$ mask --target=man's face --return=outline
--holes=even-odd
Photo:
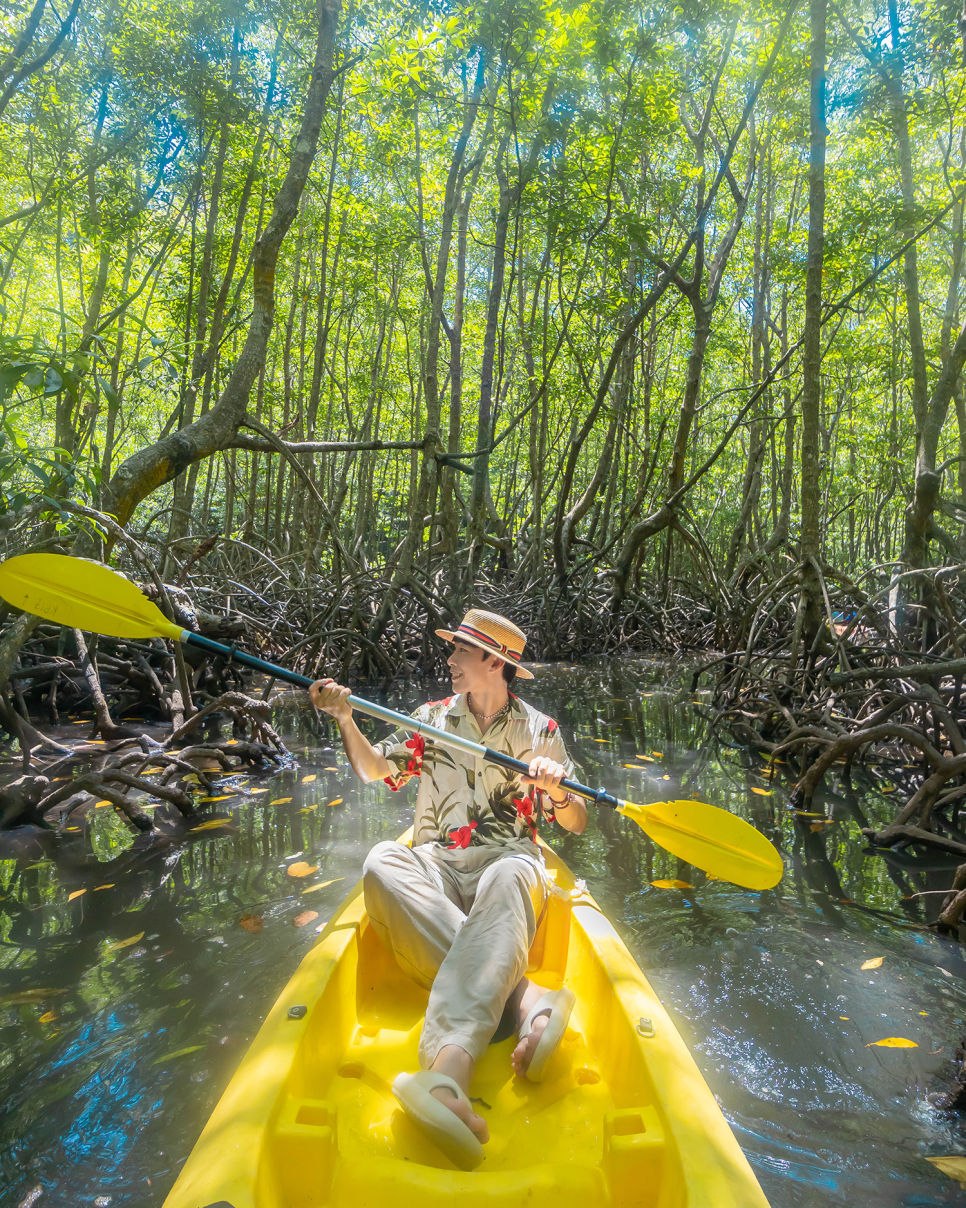
[[[485,653],[476,646],[456,640],[453,651],[447,661],[450,668],[454,692],[465,693],[486,691],[495,686],[497,679],[502,679],[502,668],[500,660],[486,658]]]

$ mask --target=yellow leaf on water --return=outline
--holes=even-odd
[[[910,1048],[919,1047],[918,1043],[902,1037],[890,1037],[875,1042],[871,1042],[864,1047]]]
[[[301,808],[299,812],[305,814],[314,811],[318,809],[318,804],[310,806]]]
[[[152,1065],[158,1065],[163,1063],[199,1050],[205,1046],[199,1045],[193,1045],[175,1051],[165,1055],[152,1063]]]
[[[600,743],[609,743],[613,740],[599,738],[594,738],[593,741]]]
[[[839,1019],[843,1021],[850,1021],[850,1017],[840,1016],[839,1015]]]
[[[811,833],[817,833],[821,832],[824,828],[824,824],[820,822],[812,822],[809,828]]]
[[[322,889],[334,883],[336,883],[345,879],[344,877],[340,877],[317,884],[306,888],[301,891],[303,895],[311,893]]]
[[[106,800],[102,800],[95,803],[95,808],[107,807],[113,804],[111,801]]]
[[[691,884],[682,880],[675,879],[673,880],[659,880],[651,882],[652,886],[660,888],[689,889],[694,887]]]
[[[304,877],[310,875],[318,870],[318,866],[313,866],[303,861],[299,861],[290,865],[287,870],[287,874],[291,877]]]
[[[210,820],[191,828],[191,832],[207,831],[223,827],[230,824],[230,820],[226,819],[216,819]]]
[[[250,792],[251,795],[259,794],[267,792],[269,790],[262,788],[258,788],[254,789],[251,789]]]
[[[257,933],[263,930],[264,924],[262,917],[249,914],[245,914],[239,920],[239,925],[244,929],[252,933]]]
[[[234,739],[230,739],[232,740],[227,740],[224,745],[236,745],[238,744],[238,740]]]
[[[199,784],[200,782],[199,778],[195,773],[191,773],[183,777],[184,783],[190,783]]]
[[[203,803],[219,802],[221,801],[230,800],[234,794],[224,796],[206,797],[200,798],[200,802]]]
[[[148,767],[150,768],[143,769],[140,775],[150,775],[162,772],[165,769],[162,767]]]
[[[96,892],[100,890],[105,890],[110,888],[115,887],[115,883],[109,883],[95,887],[93,891]]]
[[[656,751],[652,751],[652,755],[656,757],[657,758],[663,758],[663,753],[655,750]]]
[[[339,805],[343,803],[343,798],[336,798],[326,803],[326,808],[333,807]]]
[[[884,793],[890,793],[895,791],[895,786],[884,786],[881,791]]]
[[[300,928],[306,925],[315,919],[319,917],[317,911],[309,910],[300,913],[294,918],[293,923],[295,927]]]
[[[289,803],[292,801],[292,797],[286,797],[273,800],[268,804],[275,805]]]
[[[109,952],[123,949],[132,945],[140,941],[146,933],[143,931],[126,939],[107,945],[105,951]]]
[[[68,902],[73,900],[81,896],[87,892],[86,888],[84,889],[76,890],[69,894],[68,898]]]
[[[956,1155],[949,1155],[925,1158],[942,1172],[960,1183],[962,1187],[966,1190],[966,1156]]]
[[[304,784],[314,782],[317,778],[316,774],[312,774],[302,777],[301,782]]]
[[[624,763],[622,766],[625,768],[637,770],[646,770],[641,768],[639,764]]]
[[[39,1017],[39,1022],[43,1023],[47,1023],[55,1021],[59,1017],[57,1013],[53,1011],[49,1011]]]
[[[824,817],[824,815],[816,812],[812,812],[795,809],[791,811],[791,812],[800,817],[819,818]]]
[[[868,970],[878,968],[883,964],[884,957],[871,958],[863,963],[860,967],[861,970]]]
[[[645,755],[636,755],[635,758],[642,761],[649,762],[654,762],[654,759],[649,756]]]
[[[772,795],[772,790],[768,790],[755,786],[751,786],[751,792],[761,796],[765,796]]]
[[[340,770],[338,766],[331,765],[327,765],[324,770],[336,771]]]

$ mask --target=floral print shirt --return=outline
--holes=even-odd
[[[396,771],[385,780],[395,792],[415,776],[419,778],[414,827],[413,846],[429,843],[451,850],[510,844],[533,852],[543,795],[518,775],[480,758],[445,747],[410,731],[400,730],[374,745]],[[556,722],[510,692],[510,708],[482,734],[463,694],[422,705],[411,716],[436,728],[452,732],[527,763],[536,756],[546,756],[562,764],[570,778],[574,768]],[[542,804],[544,817],[553,818],[548,797]]]

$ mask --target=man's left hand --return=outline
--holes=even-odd
[[[561,800],[561,795],[558,790],[561,780],[566,777],[566,769],[559,763],[547,757],[536,757],[530,761],[528,776],[523,778],[533,784],[539,789]]]

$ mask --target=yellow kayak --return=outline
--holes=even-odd
[[[634,959],[587,891],[577,886],[566,864],[545,847],[546,864],[556,886],[531,951],[530,978],[551,989],[566,983],[577,996],[574,1014],[544,1081],[538,1084],[514,1077],[509,1061],[515,1038],[491,1045],[478,1065],[471,1093],[492,1134],[482,1167],[469,1173],[458,1170],[403,1114],[389,1087],[399,1071],[414,1071],[427,994],[404,976],[367,923],[361,883],[352,890],[282,992],[209,1120],[164,1205],[169,1208],[563,1208],[769,1208],[756,1179],[691,1055]]]

